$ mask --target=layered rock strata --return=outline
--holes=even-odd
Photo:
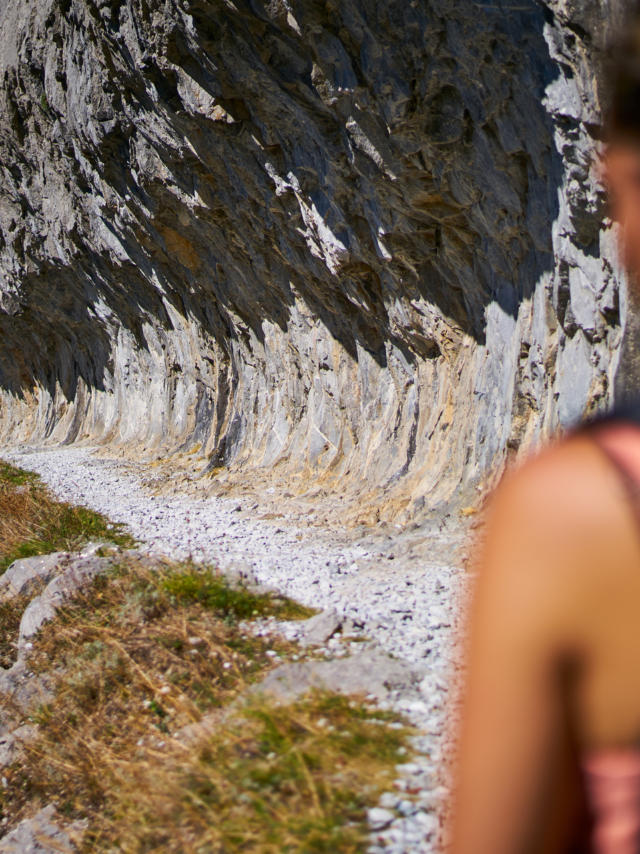
[[[619,284],[613,238],[594,164],[601,110],[594,74],[606,20],[613,23],[622,10],[609,2],[425,0],[167,0],[161,4],[140,0],[0,0],[0,434],[5,441],[102,442],[161,452],[194,447],[212,469],[270,472],[306,490],[310,479],[349,494],[370,496],[400,519],[474,489],[507,455],[610,401],[621,336]]]

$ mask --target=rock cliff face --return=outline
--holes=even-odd
[[[593,75],[605,19],[613,22],[623,9],[605,0],[565,1],[425,0],[0,0],[0,433],[4,439],[106,442],[162,451],[196,446],[212,467],[269,472],[308,489],[309,479],[377,500],[397,519],[471,489],[508,454],[609,401],[621,337],[619,277],[593,158],[601,109]]]

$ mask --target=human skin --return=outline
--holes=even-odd
[[[484,540],[476,559],[477,576],[468,642],[468,678],[466,688],[453,831],[453,854],[517,854],[567,852],[583,806],[579,781],[579,758],[594,750],[640,744],[640,657],[637,628],[640,611],[640,541],[638,521],[619,476],[599,448],[587,436],[579,435],[555,443],[507,475],[493,496],[488,509]],[[624,142],[611,144],[603,163],[613,216],[620,225],[620,252],[633,281],[640,280],[640,145]],[[629,445],[640,456],[637,427],[630,427]]]
[[[640,143],[621,142],[610,146],[603,163],[603,177],[608,187],[610,209],[613,217],[620,225],[619,245],[621,258],[635,283],[639,279],[640,269]]]

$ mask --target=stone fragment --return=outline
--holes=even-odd
[[[79,551],[77,556],[86,557],[97,555],[102,549],[116,550],[119,548],[112,543],[105,541],[88,541]]]
[[[343,618],[334,608],[330,608],[315,616],[305,621],[302,625],[302,630],[298,640],[303,646],[324,644],[343,627]]]
[[[368,810],[367,816],[370,827],[375,831],[383,829],[389,826],[395,820],[395,815],[388,810],[380,807],[376,807]]]
[[[439,825],[437,816],[433,813],[432,813],[422,811],[415,814],[415,820],[418,821],[424,830],[425,835],[429,836],[437,832]]]
[[[36,674],[29,670],[24,657],[20,657],[9,670],[0,671],[0,693],[11,698],[12,703],[17,707],[25,711],[33,707],[34,703],[43,704],[51,701],[54,695],[52,690],[51,677],[45,673]]]
[[[0,840],[0,854],[55,854],[71,854],[77,850],[76,844],[80,839],[86,827],[86,822],[76,822],[64,829],[58,822],[54,805],[48,805],[33,816],[24,820]]]
[[[14,761],[22,745],[35,737],[37,731],[36,727],[29,725],[24,725],[0,737],[0,768],[6,767]]]
[[[379,798],[379,803],[382,808],[389,809],[394,809],[399,802],[399,797],[397,793],[390,792],[386,792]]]
[[[67,552],[57,552],[49,554],[21,559],[14,561],[0,578],[0,599],[6,600],[21,595],[29,595],[39,584],[46,583],[62,570],[70,557]]]

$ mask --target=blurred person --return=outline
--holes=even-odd
[[[468,667],[453,826],[453,854],[528,854],[532,852],[593,852],[597,854],[640,854],[640,404],[627,406],[575,430],[505,476],[489,503],[472,609]],[[621,256],[629,272],[631,287],[640,288],[640,17],[636,17],[615,49],[603,166],[612,215],[619,224]]]

